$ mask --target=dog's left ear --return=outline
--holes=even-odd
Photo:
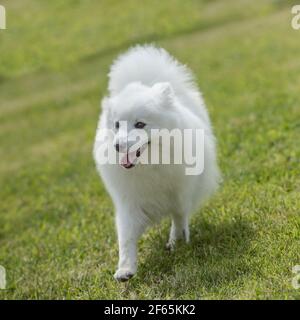
[[[172,87],[170,83],[168,82],[161,82],[154,84],[152,87],[152,89],[155,95],[163,104],[164,105],[168,106],[172,105],[173,100],[174,96],[174,92]]]

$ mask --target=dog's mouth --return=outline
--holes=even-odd
[[[140,157],[150,143],[150,141],[149,141],[143,145],[136,150],[129,152],[126,153],[121,159],[120,165],[124,168],[126,169],[130,169],[134,167],[137,163],[138,158]]]

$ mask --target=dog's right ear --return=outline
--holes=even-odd
[[[174,92],[172,87],[170,83],[168,82],[160,82],[155,84],[151,87],[154,93],[154,95],[164,104],[162,105],[171,106],[173,101],[174,96]]]

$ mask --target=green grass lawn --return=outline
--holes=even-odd
[[[7,290],[0,290],[0,299],[245,299],[300,299],[300,291],[292,287],[292,267],[300,262],[300,32],[291,28],[291,1],[259,0],[169,1],[61,0],[49,1],[27,0],[18,1],[2,0],[7,12],[7,30],[0,31],[0,263],[7,271]],[[100,97],[106,92],[108,67],[117,54],[135,43],[153,42],[164,47],[193,70],[207,103],[218,141],[218,157],[224,180],[220,190],[203,209],[193,216],[191,227],[191,242],[188,246],[181,244],[174,253],[167,253],[164,248],[168,236],[169,220],[148,231],[139,243],[139,273],[127,284],[119,284],[113,278],[117,260],[117,247],[112,203],[97,175],[92,157],[92,147],[99,111]]]

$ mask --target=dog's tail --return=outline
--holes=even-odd
[[[109,90],[112,95],[116,94],[122,90],[125,86],[131,82],[140,82],[145,85],[150,86],[158,82],[169,82],[177,94],[183,93],[187,90],[196,88],[192,73],[186,66],[181,64],[171,56],[168,52],[161,48],[158,48],[152,45],[147,45],[143,46],[136,46],[130,49],[125,53],[119,56],[113,64],[109,74]]]

